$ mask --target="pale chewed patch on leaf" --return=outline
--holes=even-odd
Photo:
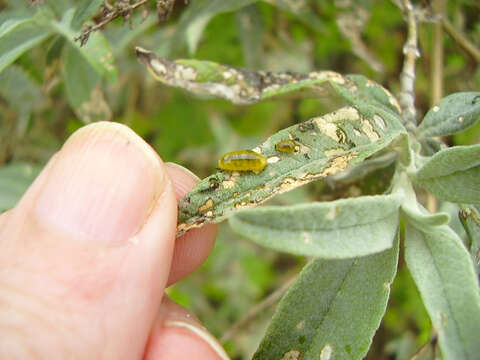
[[[332,345],[328,344],[321,349],[319,360],[330,360],[333,353],[333,349]]]
[[[301,352],[297,350],[291,350],[287,352],[286,352],[281,359],[282,360],[300,360],[301,356]]]

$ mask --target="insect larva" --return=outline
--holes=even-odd
[[[291,140],[282,140],[275,144],[275,149],[280,152],[291,153],[298,152],[299,148],[299,147],[295,141]]]
[[[223,170],[232,171],[251,171],[256,173],[260,173],[264,169],[267,164],[267,159],[262,155],[253,151],[249,150],[242,150],[228,153],[224,155],[219,159],[218,164],[219,168]]]

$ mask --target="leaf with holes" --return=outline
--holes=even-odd
[[[266,159],[266,168],[260,172],[253,168],[251,172],[221,171],[201,181],[179,204],[178,235],[191,228],[201,226],[207,222],[220,222],[236,210],[255,206],[278,194],[286,192],[312,181],[339,173],[351,165],[357,164],[403,137],[405,130],[395,109],[396,100],[384,89],[373,82],[328,71],[305,74],[261,72],[253,72],[207,61],[187,60],[167,61],[144,49],[137,48],[137,57],[158,80],[168,85],[179,87],[198,94],[206,94],[225,98],[237,104],[249,104],[286,94],[301,92],[306,89],[317,95],[341,97],[353,106],[347,106],[325,115],[312,118],[300,124],[284,129],[273,135],[253,150]],[[277,144],[292,144],[289,152],[281,151]]]
[[[382,113],[388,112],[401,123],[400,115],[401,111],[398,102],[388,91],[378,84],[360,75],[344,75],[331,71],[314,71],[306,74],[289,72],[251,71],[209,61],[186,59],[181,59],[170,61],[138,46],[136,50],[138,61],[145,65],[151,74],[159,81],[169,86],[178,87],[199,95],[207,95],[224,98],[236,104],[242,105],[255,103],[259,101],[287,95],[298,97],[339,97],[351,105],[358,106],[370,107],[370,112],[378,111]],[[380,117],[375,119],[379,126],[386,126]]]
[[[298,278],[283,298],[253,359],[257,360],[270,359],[295,359],[310,360],[327,359],[332,360],[363,359],[369,347],[385,311],[390,291],[390,286],[396,272],[398,257],[398,239],[393,248],[377,254],[352,259],[332,260],[317,259],[312,261],[303,269]]]

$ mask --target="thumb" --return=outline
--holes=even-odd
[[[65,358],[140,359],[159,306],[164,288],[169,275],[175,237],[176,219],[176,202],[174,192],[162,161],[146,143],[125,126],[113,123],[97,123],[85,127],[76,132],[50,162],[17,206],[9,214],[0,231],[0,332],[8,335],[0,340],[0,358],[29,358],[33,352],[50,359]]]

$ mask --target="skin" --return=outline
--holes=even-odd
[[[50,161],[14,209],[0,215],[0,359],[227,359],[223,349],[193,315],[163,295],[165,288],[186,276],[201,264],[213,248],[216,232],[215,226],[207,226],[192,231],[175,240],[177,202],[199,180],[191,172],[175,164],[164,164],[156,153],[139,137],[125,126],[113,123],[95,123],[78,130]]]

